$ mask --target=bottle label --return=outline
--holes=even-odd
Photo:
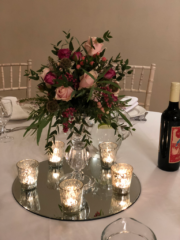
[[[180,162],[180,127],[172,127],[171,130],[170,148],[169,157],[169,163],[175,163]]]

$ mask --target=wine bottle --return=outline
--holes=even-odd
[[[169,105],[167,109],[162,113],[161,120],[160,136],[159,143],[158,163],[158,167],[163,170],[166,171],[175,171],[179,169],[180,161],[180,116],[179,103],[180,83],[176,82],[172,82],[171,85],[170,96]]]

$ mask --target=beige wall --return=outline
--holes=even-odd
[[[86,40],[88,36],[101,36],[106,30],[110,30],[113,36],[111,43],[107,45],[107,57],[114,56],[120,51],[123,58],[129,58],[131,64],[142,65],[157,64],[157,71],[156,71],[150,110],[155,111],[163,111],[166,107],[168,103],[170,82],[180,80],[180,14],[180,0],[124,0],[58,0],[0,0],[0,63],[13,62],[21,62],[25,61],[30,57],[33,61],[33,67],[36,71],[41,63],[45,64],[50,53],[51,49],[50,43],[57,43],[58,40],[64,37],[62,30],[66,30],[71,29],[72,34],[78,37],[80,41]],[[33,93],[37,92],[33,81]],[[23,95],[17,95],[19,98]]]

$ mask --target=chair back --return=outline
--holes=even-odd
[[[149,110],[151,97],[153,84],[154,80],[155,71],[156,67],[156,64],[152,64],[149,66],[144,66],[130,65],[131,67],[132,68],[127,71],[132,70],[132,73],[129,75],[128,76],[127,72],[120,83],[121,89],[124,93],[129,92],[136,93],[140,93],[145,94],[145,100],[144,102],[140,102],[139,105],[144,107],[147,110]],[[145,71],[149,71],[148,80],[146,89],[142,89],[142,84],[144,79]],[[135,80],[136,70],[139,70],[140,72],[139,78],[138,81],[139,82],[137,87],[135,89]],[[130,80],[130,83],[128,87],[127,86],[128,80]]]
[[[26,66],[28,71],[32,68],[32,60],[29,59],[27,62],[28,63],[10,63],[0,64],[1,77],[2,81],[2,88],[0,88],[0,93],[4,91],[19,90],[26,90],[26,98],[30,98],[31,96],[31,81],[27,76],[27,79],[26,86],[21,86],[22,72],[22,67],[25,66]],[[4,69],[6,68],[10,68],[10,87],[6,87],[5,82],[5,78]],[[16,67],[18,67],[18,86],[15,87],[13,83],[14,78],[13,77],[13,69]],[[6,82],[7,84],[7,81]]]

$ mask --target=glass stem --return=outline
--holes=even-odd
[[[0,138],[5,138],[7,136],[6,129],[6,124],[3,124],[1,128],[1,133]]]

